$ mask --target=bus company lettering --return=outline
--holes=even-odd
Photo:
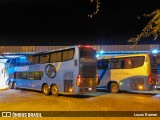
[[[26,67],[16,67],[15,66],[14,71],[28,71],[29,70],[29,66],[24,66]]]
[[[81,62],[85,62],[96,63],[96,59],[85,58],[81,58],[80,60]]]

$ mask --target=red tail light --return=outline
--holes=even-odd
[[[152,84],[152,79],[151,75],[149,75],[148,80],[148,84],[152,85],[150,84]]]
[[[97,85],[99,85],[99,81],[100,82],[98,74],[96,76],[96,81]]]
[[[158,76],[157,74],[156,81],[156,85],[158,85]]]
[[[79,87],[81,83],[81,76],[79,74],[77,77],[76,85]]]
[[[90,46],[88,45],[85,46],[86,48],[90,48]]]

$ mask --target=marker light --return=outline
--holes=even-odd
[[[96,55],[97,59],[100,55],[98,54]]]
[[[143,89],[143,86],[142,87],[141,85],[137,87],[141,90]]]
[[[105,53],[103,52],[105,51],[100,51],[101,54]]]
[[[120,83],[121,87],[123,84],[121,81]]]
[[[158,76],[157,74],[156,81],[156,85],[158,85]]]
[[[90,46],[88,45],[85,46],[86,48],[90,48]]]
[[[96,76],[96,84],[99,85],[100,81],[98,74]]]
[[[73,92],[73,89],[71,88],[70,87],[69,92]]]
[[[79,75],[78,74],[76,84],[79,88],[80,87],[81,81],[81,76]]]
[[[149,75],[148,80],[148,84],[150,84],[151,86],[152,82],[152,77],[153,76]]]
[[[154,53],[154,54],[159,52],[157,51],[159,50],[153,50],[152,53]]]

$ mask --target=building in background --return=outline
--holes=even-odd
[[[151,44],[149,45],[133,45],[135,46],[131,45],[92,45],[92,47],[96,48],[97,51],[146,51],[144,50],[148,51],[154,49],[160,49],[160,45],[156,44]],[[66,47],[69,47],[67,46],[0,46],[0,55],[1,55],[6,52],[42,52],[52,50],[58,49]]]

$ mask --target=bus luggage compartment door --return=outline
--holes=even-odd
[[[73,85],[74,84],[73,81],[73,72],[68,72],[64,73],[64,92],[67,93],[73,93],[74,90]]]

